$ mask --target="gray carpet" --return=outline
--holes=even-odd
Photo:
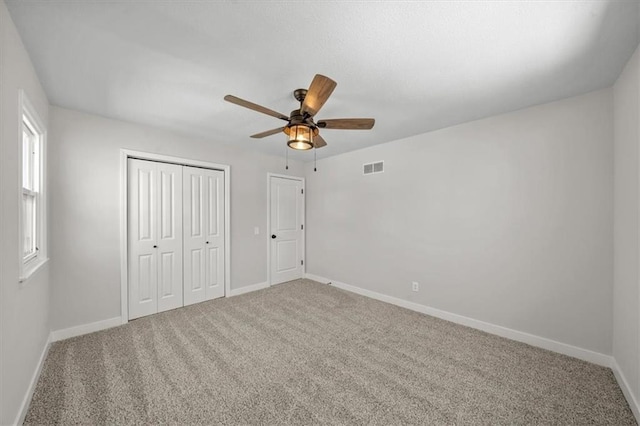
[[[518,343],[306,280],[300,280],[228,299],[220,299],[136,320],[120,327],[55,343],[51,348],[26,418],[26,424],[393,424],[602,424],[619,425],[636,424],[610,369]]]

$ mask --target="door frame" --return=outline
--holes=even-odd
[[[267,173],[267,239],[267,283],[268,287],[272,286],[271,277],[271,240],[270,235],[272,234],[271,229],[271,178],[273,177],[287,179],[301,182],[304,198],[303,196],[302,211],[301,210],[303,230],[302,228],[302,256],[303,260],[302,271],[302,278],[304,278],[306,274],[307,259],[306,258],[306,214],[305,210],[306,206],[306,193],[305,178],[296,176],[287,175],[272,173]]]
[[[120,149],[120,237],[121,301],[121,323],[125,325],[128,321],[128,226],[128,159],[130,158],[175,164],[186,166],[199,167],[223,171],[224,175],[225,219],[224,218],[225,236],[224,248],[225,252],[225,276],[224,281],[225,297],[230,296],[230,267],[231,263],[230,258],[231,253],[230,246],[230,182],[231,178],[230,165],[221,164],[198,160],[126,149]]]

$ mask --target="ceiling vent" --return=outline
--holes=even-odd
[[[371,174],[382,173],[384,170],[384,162],[382,161],[378,161],[380,162],[368,163],[363,165],[363,174],[366,175]]]

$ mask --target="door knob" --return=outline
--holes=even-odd
[[[157,248],[157,245],[154,245],[153,248]]]
[[[271,238],[274,239],[276,238],[276,235],[274,234],[272,234]]]
[[[206,244],[209,244],[209,241],[206,241]]]

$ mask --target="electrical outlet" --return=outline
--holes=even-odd
[[[419,283],[417,282],[412,282],[412,291],[417,292],[419,291]]]

